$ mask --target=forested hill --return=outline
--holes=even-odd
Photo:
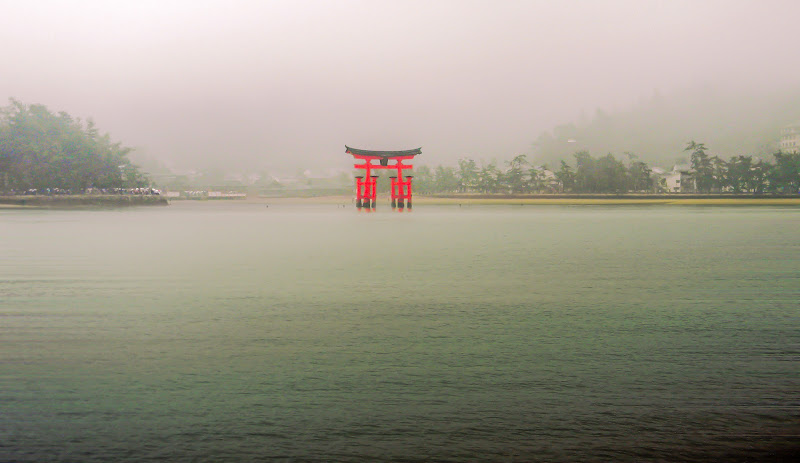
[[[53,113],[41,104],[27,105],[12,99],[7,107],[0,107],[0,194],[18,193],[28,191],[61,191],[71,193],[80,193],[94,188],[103,190],[142,187],[148,185],[150,180],[126,157],[131,150],[111,140],[108,134],[101,134],[91,120],[84,122],[71,116],[65,112]]]
[[[688,91],[667,97],[657,93],[628,110],[613,113],[598,109],[592,117],[582,116],[578,122],[557,126],[550,132],[543,132],[535,141],[532,159],[541,164],[555,164],[558,160],[570,158],[575,151],[587,150],[595,155],[632,153],[650,165],[668,168],[677,163],[688,164],[688,158],[683,150],[690,140],[702,141],[714,155],[726,158],[743,154],[768,158],[777,148],[781,127],[800,119],[800,87],[787,91],[774,91],[749,94],[719,91],[709,87]]]

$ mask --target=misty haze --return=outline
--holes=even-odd
[[[800,3],[793,1],[215,1],[0,0],[0,430],[0,462],[241,461],[787,462],[800,460],[800,237],[800,63],[793,48],[800,42]]]

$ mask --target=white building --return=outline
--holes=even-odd
[[[680,192],[680,183],[681,175],[679,171],[672,171],[664,174],[664,178],[666,183],[667,192],[674,193]]]
[[[798,121],[781,128],[781,139],[779,143],[779,150],[786,152],[796,152],[800,151],[800,121]]]
[[[662,178],[665,180],[667,191],[671,193],[691,193],[695,192],[695,188],[694,181],[691,170],[685,166],[679,166],[675,165],[671,171],[662,174]]]

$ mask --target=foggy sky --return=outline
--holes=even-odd
[[[531,143],[541,131],[575,119],[584,111],[623,109],[658,90],[663,94],[700,84],[747,90],[800,84],[800,60],[795,49],[800,41],[800,1],[676,1],[377,1],[141,1],[0,1],[0,97],[4,106],[11,97],[84,118],[90,117],[114,139],[181,168],[226,163],[238,168],[349,167],[343,144],[366,149],[405,149],[423,146],[422,164],[449,164],[461,157],[506,159],[531,150]]]

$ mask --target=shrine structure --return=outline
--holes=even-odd
[[[405,207],[412,208],[412,182],[413,176],[409,175],[403,176],[403,170],[414,168],[410,163],[414,156],[421,154],[421,148],[399,151],[377,151],[358,149],[346,146],[346,152],[356,159],[364,162],[353,166],[357,169],[365,170],[364,176],[356,176],[356,208],[375,209],[377,194],[376,188],[378,175],[372,175],[372,170],[383,169],[397,169],[397,176],[391,176],[391,207],[401,209]]]

